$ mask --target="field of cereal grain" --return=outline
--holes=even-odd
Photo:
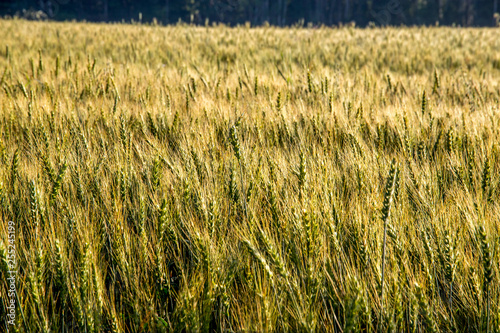
[[[167,26],[32,22],[4,19],[0,23],[0,215],[1,320],[8,318],[10,257],[8,220],[15,224],[16,312],[14,327],[21,332],[230,332],[234,331],[285,332],[500,332],[500,222],[500,131],[500,30],[436,28],[327,29]]]

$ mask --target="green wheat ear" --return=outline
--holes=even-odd
[[[490,284],[493,280],[492,259],[492,255],[490,245],[487,240],[486,231],[483,224],[479,228],[479,232],[478,234],[480,242],[482,253],[483,255],[482,260],[484,271],[484,278],[486,284]]]
[[[421,100],[421,110],[423,116],[426,113],[427,109],[427,102],[426,93],[424,89]]]
[[[16,149],[16,151],[14,153],[11,164],[11,186],[13,187],[15,182],[19,175],[19,149]]]
[[[44,68],[42,56],[42,51],[40,50],[38,51],[39,57],[39,64],[38,69],[39,73],[42,73],[44,70]]]
[[[60,297],[63,307],[66,302],[67,288],[66,282],[67,282],[66,268],[66,264],[64,255],[59,240],[56,240],[55,244],[55,248],[54,263],[53,263],[55,271],[55,280],[54,285],[56,290],[59,294],[59,299]]]
[[[307,76],[307,81],[308,91],[309,93],[313,93],[313,88],[314,90],[311,74],[309,70],[308,69]]]
[[[386,76],[388,88],[388,91],[392,92],[393,88],[391,78],[389,74],[386,75]]]
[[[334,108],[333,101],[334,103],[334,96],[333,91],[332,91],[329,96],[328,102],[329,104],[329,111],[332,115],[333,114]]]
[[[246,247],[254,259],[255,260],[261,265],[262,269],[266,272],[269,279],[272,284],[274,285],[274,274],[271,269],[271,268],[267,262],[267,261],[260,251],[248,240],[244,238],[243,243]]]
[[[434,72],[434,77],[433,92],[431,93],[435,94],[439,93],[438,92],[439,87],[440,89],[440,84],[438,74],[436,69]]]
[[[419,304],[420,311],[424,317],[427,332],[431,332],[433,333],[438,331],[437,326],[432,313],[422,289],[418,284],[419,283],[415,283],[416,296]]]
[[[56,58],[56,62],[55,67],[54,74],[56,78],[59,76],[60,66],[60,59],[58,55]]]
[[[487,307],[486,326],[486,332],[489,333],[490,317],[490,289],[489,287],[493,280],[492,257],[490,246],[487,240],[486,230],[482,224],[478,231],[478,236],[480,243],[482,255],[482,262],[484,273],[484,279],[483,288],[485,292],[486,296]]]
[[[485,198],[487,202],[491,202],[492,201],[491,182],[491,169],[489,159],[490,158],[486,157],[483,165],[482,180],[481,184],[482,186],[483,197]]]
[[[384,193],[384,199],[382,211],[382,219],[384,222],[383,249],[382,257],[381,270],[381,288],[380,292],[381,310],[381,315],[379,323],[384,316],[384,302],[383,304],[384,296],[385,263],[386,257],[386,240],[391,208],[395,195],[397,185],[397,181],[399,173],[399,169],[395,159],[394,158],[391,164],[391,168],[388,176]]]
[[[161,159],[158,157],[154,158],[154,159],[152,163],[151,174],[151,182],[153,190],[154,191],[155,191],[159,188],[161,179]]]
[[[392,205],[396,188],[397,181],[399,174],[399,169],[394,158],[391,164],[391,167],[384,192],[384,199],[382,213],[382,219],[384,222],[388,220],[390,216],[390,209]]]
[[[299,169],[296,175],[298,179],[299,194],[299,198],[302,199],[303,194],[306,182],[306,164],[305,157],[303,152],[301,152],[299,156],[300,160]]]
[[[29,188],[30,198],[30,202],[31,218],[36,230],[38,229],[39,215],[39,205],[38,194],[35,182],[33,179],[30,183]]]
[[[282,97],[281,92],[282,91],[278,92],[276,104],[276,110],[279,112],[281,112],[282,108]]]
[[[444,236],[444,249],[440,252],[442,252],[444,272],[445,277],[449,284],[448,302],[450,309],[450,313],[453,313],[452,309],[453,301],[453,282],[454,282],[457,265],[458,252],[456,249],[456,242],[453,242],[447,229]]]
[[[229,139],[234,151],[236,157],[238,161],[241,161],[241,151],[240,142],[237,133],[236,127],[234,125],[230,127],[230,137]]]
[[[53,186],[52,191],[50,195],[50,199],[51,203],[55,203],[56,198],[61,188],[64,175],[67,168],[68,167],[66,162],[64,162],[60,169],[58,174],[53,184]]]
[[[259,236],[265,246],[266,252],[271,259],[273,266],[276,267],[277,271],[281,278],[287,282],[290,275],[286,267],[285,262],[269,238],[263,230],[259,228]]]

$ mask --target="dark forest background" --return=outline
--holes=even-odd
[[[162,24],[176,23],[180,20],[195,24],[210,24],[214,22],[220,22],[230,25],[242,24],[249,22],[253,25],[261,25],[267,22],[272,25],[285,26],[297,24],[302,25],[337,25],[355,22],[356,26],[378,25],[434,25],[489,26],[498,25],[499,0],[308,0],[151,0],[134,1],[130,0],[23,0],[21,1],[0,1],[0,16],[16,16],[35,19],[103,21],[105,22],[140,21],[144,23],[155,21]]]

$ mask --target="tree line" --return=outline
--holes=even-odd
[[[17,16],[34,19],[77,20],[112,22],[126,21],[157,22],[163,24],[172,24],[180,20],[189,23],[202,25],[217,22],[233,25],[249,23],[253,25],[269,24],[278,26],[301,25],[338,25],[354,23],[359,26],[410,25],[431,25],[492,26],[498,25],[499,0],[143,0],[139,1],[127,0],[25,0],[17,1],[10,0],[0,2],[0,16]]]

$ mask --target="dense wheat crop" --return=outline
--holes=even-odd
[[[41,23],[9,20],[0,22],[0,231],[1,303],[2,326],[22,332],[268,331],[311,332],[404,332],[461,331],[500,332],[499,220],[500,172],[500,29],[431,28],[342,29],[248,28]],[[8,220],[15,226],[16,288],[16,324],[7,324],[9,283]]]

